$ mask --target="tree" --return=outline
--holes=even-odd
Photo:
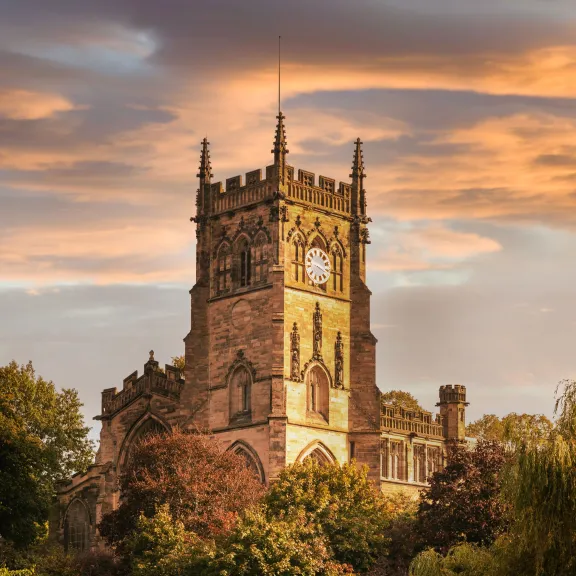
[[[151,434],[134,446],[126,471],[120,479],[121,503],[118,509],[104,516],[99,527],[101,533],[109,543],[116,546],[121,554],[126,550],[123,541],[130,537],[141,514],[148,518],[155,515],[157,507],[166,504],[174,520],[182,522],[185,529],[205,538],[227,532],[233,527],[239,512],[258,501],[264,489],[259,481],[247,467],[241,456],[223,450],[218,442],[206,435],[176,430],[166,434]]]
[[[477,421],[473,422],[466,427],[466,432],[468,436],[480,439],[498,441],[515,446],[528,438],[532,441],[541,442],[548,438],[552,430],[553,426],[552,422],[545,416],[540,414],[536,415],[511,413],[501,419],[494,414],[485,415]]]
[[[179,576],[189,573],[193,573],[193,569],[205,559],[210,548],[210,544],[205,544],[192,532],[186,531],[183,522],[173,519],[168,505],[164,504],[157,509],[156,513],[151,519],[141,514],[136,525],[136,529],[130,537],[127,547],[130,553],[131,576]]]
[[[449,553],[443,556],[431,549],[423,552],[417,556],[411,564],[410,569],[411,576],[488,576],[494,573],[495,557],[489,549],[465,543],[450,549]]]
[[[272,576],[336,576],[346,574],[353,574],[351,567],[334,560],[327,539],[302,509],[294,513],[270,518],[263,509],[247,510],[227,539],[216,546],[216,552],[202,568],[198,567],[195,573],[207,576],[260,576],[264,574]]]
[[[491,441],[479,441],[473,449],[454,442],[448,446],[448,464],[445,469],[432,475],[429,487],[422,491],[418,512],[419,530],[425,544],[445,554],[450,547],[463,541],[480,544],[489,544],[505,530],[507,508],[500,500],[500,491],[502,484],[502,471],[506,461],[506,454],[502,444]]]
[[[337,562],[351,565],[355,570],[366,571],[385,550],[387,542],[384,534],[389,518],[385,499],[367,478],[367,467],[360,470],[353,464],[345,464],[341,466],[337,464],[322,465],[310,458],[303,463],[298,463],[284,469],[277,480],[270,488],[264,499],[270,517],[303,513],[309,523],[317,525],[327,541]]]
[[[423,409],[420,405],[415,397],[411,393],[398,390],[393,390],[388,392],[382,393],[381,398],[382,403],[390,404],[399,406],[407,410],[416,411],[423,411]]]
[[[55,487],[55,482],[68,477],[75,472],[84,471],[93,460],[93,444],[88,438],[89,428],[85,426],[80,409],[82,405],[75,390],[66,388],[58,392],[52,382],[36,376],[32,363],[20,366],[14,361],[0,369],[0,537],[22,547],[28,545],[44,532],[51,500]]]
[[[512,507],[513,519],[511,534],[516,544],[516,548],[526,555],[534,558],[534,573],[558,576],[576,573],[576,468],[574,464],[576,460],[576,381],[561,381],[558,389],[555,413],[557,417],[556,425],[546,441],[535,440],[528,435],[520,445],[504,480],[503,495]]]
[[[173,366],[183,372],[185,367],[185,358],[184,354],[179,356],[173,357],[171,358]]]

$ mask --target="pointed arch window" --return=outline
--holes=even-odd
[[[78,499],[75,499],[69,506],[66,512],[64,524],[64,539],[65,549],[67,552],[73,550],[77,552],[81,552],[87,550],[89,546],[90,531],[91,527],[90,517],[86,505]]]
[[[254,283],[262,283],[267,281],[268,271],[268,252],[269,248],[267,238],[264,233],[259,233],[254,242],[254,256],[253,260],[254,278]]]
[[[332,280],[332,288],[334,291],[343,292],[343,259],[342,254],[339,248],[335,248],[332,252],[332,268],[331,272]]]
[[[306,279],[305,270],[305,248],[304,244],[301,239],[298,237],[294,240],[293,247],[292,263],[293,267],[293,277],[294,281],[303,283]]]
[[[251,415],[251,409],[252,377],[248,370],[243,366],[239,366],[232,375],[230,382],[230,417],[234,417]]]
[[[250,246],[246,238],[242,238],[238,245],[238,276],[239,286],[242,287],[250,286],[251,282],[251,253]]]
[[[232,261],[230,248],[227,244],[223,244],[218,251],[216,277],[216,291],[219,293],[223,293],[229,290],[231,286],[231,267]]]
[[[323,370],[318,366],[314,366],[308,373],[307,378],[307,406],[309,415],[314,416],[320,416],[327,422],[329,418],[329,384],[327,376]]]

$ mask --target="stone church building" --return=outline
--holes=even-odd
[[[93,466],[60,486],[51,521],[51,537],[80,550],[97,544],[96,524],[119,503],[118,479],[136,441],[150,431],[178,427],[207,430],[228,449],[240,453],[264,484],[273,481],[285,465],[313,457],[322,462],[347,462],[353,459],[368,466],[370,475],[386,491],[425,487],[427,476],[444,465],[446,440],[464,439],[466,396],[465,386],[440,386],[438,416],[382,403],[375,372],[376,340],[370,330],[370,291],[366,283],[366,247],[369,241],[364,164],[360,139],[354,144],[351,181],[345,183],[289,165],[283,114],[279,112],[273,148],[274,162],[263,171],[259,169],[213,183],[207,139],[202,142],[196,207],[196,282],[191,291],[191,325],[185,340],[185,373],[167,364],[162,372],[152,351],[141,376],[136,370],[123,380],[121,389],[109,388],[102,391],[100,445]]]

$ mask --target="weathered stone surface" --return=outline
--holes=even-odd
[[[369,468],[370,477],[387,492],[406,490],[415,495],[425,483],[426,476],[443,464],[445,438],[464,439],[465,387],[441,387],[438,421],[426,412],[416,414],[382,405],[375,372],[376,340],[370,330],[370,291],[366,285],[366,248],[368,237],[361,142],[356,142],[351,184],[335,185],[335,180],[321,176],[316,187],[314,174],[300,169],[298,181],[294,180],[294,168],[286,163],[286,138],[281,116],[274,146],[275,163],[267,167],[264,181],[259,170],[248,172],[245,186],[239,176],[226,180],[226,188],[212,182],[207,140],[202,143],[196,222],[197,251],[196,282],[191,291],[191,328],[185,339],[185,368],[183,381],[176,369],[167,365],[162,376],[152,352],[140,379],[135,372],[124,380],[122,391],[111,387],[103,391],[102,428],[96,461],[89,471],[60,487],[58,503],[51,517],[51,536],[66,541],[67,512],[75,498],[85,505],[89,535],[86,545],[98,545],[96,525],[102,515],[118,506],[117,480],[135,442],[147,431],[179,427],[210,432],[227,449],[240,449],[266,483],[273,481],[285,466],[308,457],[343,463],[352,460]],[[311,247],[321,248],[330,258],[332,271],[325,285],[314,285],[306,274],[306,254]]]

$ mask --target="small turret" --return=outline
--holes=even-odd
[[[462,385],[446,385],[439,388],[439,402],[436,406],[440,407],[440,414],[442,418],[444,430],[445,439],[464,441],[465,437],[465,409],[469,404],[466,400],[466,387]]]
[[[351,207],[352,213],[361,216],[366,216],[366,203],[364,185],[364,178],[366,178],[361,140],[358,137],[355,143],[355,147],[353,159],[352,172],[350,176],[352,179],[352,188]]]

